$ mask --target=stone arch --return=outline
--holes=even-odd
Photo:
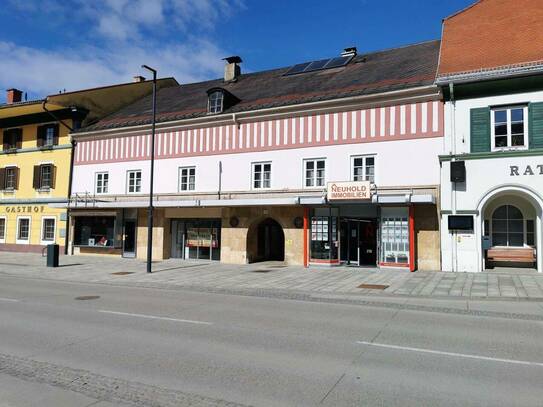
[[[285,236],[283,227],[278,221],[271,217],[262,217],[252,222],[247,231],[247,261],[251,263],[263,261],[285,261]]]

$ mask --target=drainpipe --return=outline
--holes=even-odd
[[[456,110],[454,94],[454,83],[450,81],[449,86],[451,107],[450,110],[451,119],[450,117],[451,125],[451,153],[453,157],[450,163],[456,160],[455,156],[456,154],[456,135],[455,118]],[[452,238],[451,243],[451,271],[456,272],[458,268],[458,251],[457,246],[456,231],[451,234]],[[452,214],[455,215],[457,210],[456,205],[457,200],[456,187],[456,183],[454,181],[451,196],[451,204]]]
[[[70,166],[69,171],[68,190],[67,195],[68,203],[66,213],[66,225],[65,236],[64,255],[68,255],[68,246],[70,231],[70,210],[69,205],[71,197],[72,187],[73,172],[74,156],[74,152],[76,144],[76,140],[70,140],[71,145],[70,152]],[[42,109],[52,117],[58,122],[68,129],[70,133],[73,131],[73,128],[60,119],[46,107],[47,98],[42,101]],[[75,107],[70,108],[75,112],[78,109]]]

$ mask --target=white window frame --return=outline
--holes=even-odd
[[[30,244],[31,239],[32,223],[32,218],[29,216],[18,216],[16,219],[16,233],[15,237],[16,241],[16,244]],[[27,219],[28,221],[28,239],[19,239],[20,220],[24,220],[22,219]]]
[[[257,190],[261,190],[264,189],[264,190],[273,188],[272,187],[272,162],[270,161],[264,161],[260,162],[255,162],[251,163],[251,189]],[[254,183],[255,183],[255,174],[256,166],[259,166],[257,165],[262,165],[262,172],[261,170],[262,177],[260,181],[261,182],[261,186],[260,187],[256,187]],[[269,164],[270,165],[270,169],[269,174],[270,172],[269,181],[269,186],[264,186],[264,170],[263,166]]]
[[[56,242],[57,220],[55,216],[43,216],[41,219],[40,240],[41,245],[43,245],[52,244]],[[54,227],[53,236],[54,236],[52,240],[45,240],[44,237],[45,220],[53,220],[54,222]]]
[[[529,147],[529,133],[528,106],[523,104],[519,105],[497,106],[491,108],[490,110],[491,140],[491,151],[517,150],[527,150]],[[520,146],[512,146],[511,123],[511,109],[517,109],[522,107],[523,111],[524,134],[523,135],[524,145]],[[495,134],[495,121],[494,112],[505,110],[507,111],[507,146],[503,147],[496,147]]]
[[[326,188],[327,180],[327,160],[324,156],[319,158],[313,158],[303,159],[302,180],[302,185],[304,189],[321,189]],[[315,162],[313,181],[314,181],[314,185],[310,186],[306,186],[307,177],[306,179],[307,165],[308,162]],[[324,170],[323,185],[316,185],[317,178],[316,173],[317,175],[317,165],[316,165],[318,161],[324,161]]]
[[[178,192],[182,193],[186,192],[195,191],[196,189],[196,166],[183,166],[178,168]],[[187,175],[187,189],[182,189],[182,173],[184,170],[189,171]],[[190,170],[193,169],[194,171],[194,180],[193,187],[191,190],[190,186]]]
[[[127,171],[126,180],[126,193],[129,194],[136,194],[141,193],[142,187],[142,172],[139,168],[134,170],[129,170]],[[133,173],[138,173],[139,171],[140,177],[140,190],[138,191],[130,191],[130,174]],[[136,189],[136,182],[133,187]],[[135,182],[136,180],[137,179],[135,176]]]
[[[7,228],[7,224],[8,220],[6,216],[0,216],[0,220],[4,220],[3,236],[1,233],[0,236],[0,243],[5,243],[6,241]],[[1,227],[0,230],[1,231],[2,231]]]
[[[363,163],[362,167],[363,171],[362,175],[362,179],[357,181],[366,181],[368,176],[367,171],[367,166],[366,162],[367,158],[373,158],[374,160],[373,168],[374,168],[373,180],[367,180],[374,184],[375,184],[377,179],[377,173],[376,169],[377,159],[377,154],[363,154],[361,155],[355,155],[351,156],[350,175],[350,180],[355,182],[355,176],[354,172],[355,168],[355,159],[362,159]]]
[[[215,90],[210,93],[208,97],[208,114],[219,114],[223,112],[224,108],[224,98],[225,96],[224,91],[219,90]],[[212,108],[212,96],[216,94],[220,94],[220,105],[217,109],[217,106],[213,105],[213,111]]]
[[[101,171],[103,172],[96,172],[95,175],[95,193],[98,195],[108,194],[109,188],[109,172],[105,171]],[[102,176],[101,185],[102,190],[103,191],[99,192],[98,187],[98,180],[99,176]],[[104,191],[104,175],[108,176],[107,177],[107,185]]]

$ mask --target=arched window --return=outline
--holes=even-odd
[[[224,94],[221,90],[218,90],[211,92],[208,97],[208,112],[211,113],[221,113],[223,110],[223,106]]]
[[[522,213],[517,207],[510,205],[504,205],[497,208],[492,215],[492,244],[495,246],[522,247],[524,244],[524,219]]]

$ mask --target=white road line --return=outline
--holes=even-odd
[[[465,358],[481,360],[504,363],[524,365],[531,366],[543,367],[543,363],[509,359],[497,358],[475,355],[441,351],[420,348],[406,347],[402,346],[368,342],[364,341],[357,341],[358,344],[377,347],[399,350],[416,352],[434,354],[439,355]]]
[[[17,299],[8,298],[4,298],[0,297],[0,301],[11,302],[19,302],[19,300]]]
[[[205,325],[211,325],[214,324],[210,322],[200,321],[181,319],[172,318],[168,317],[163,317],[150,315],[131,313],[120,312],[107,310],[99,310],[99,312],[117,315],[136,317],[141,318],[154,319],[170,321],[186,323]]]

